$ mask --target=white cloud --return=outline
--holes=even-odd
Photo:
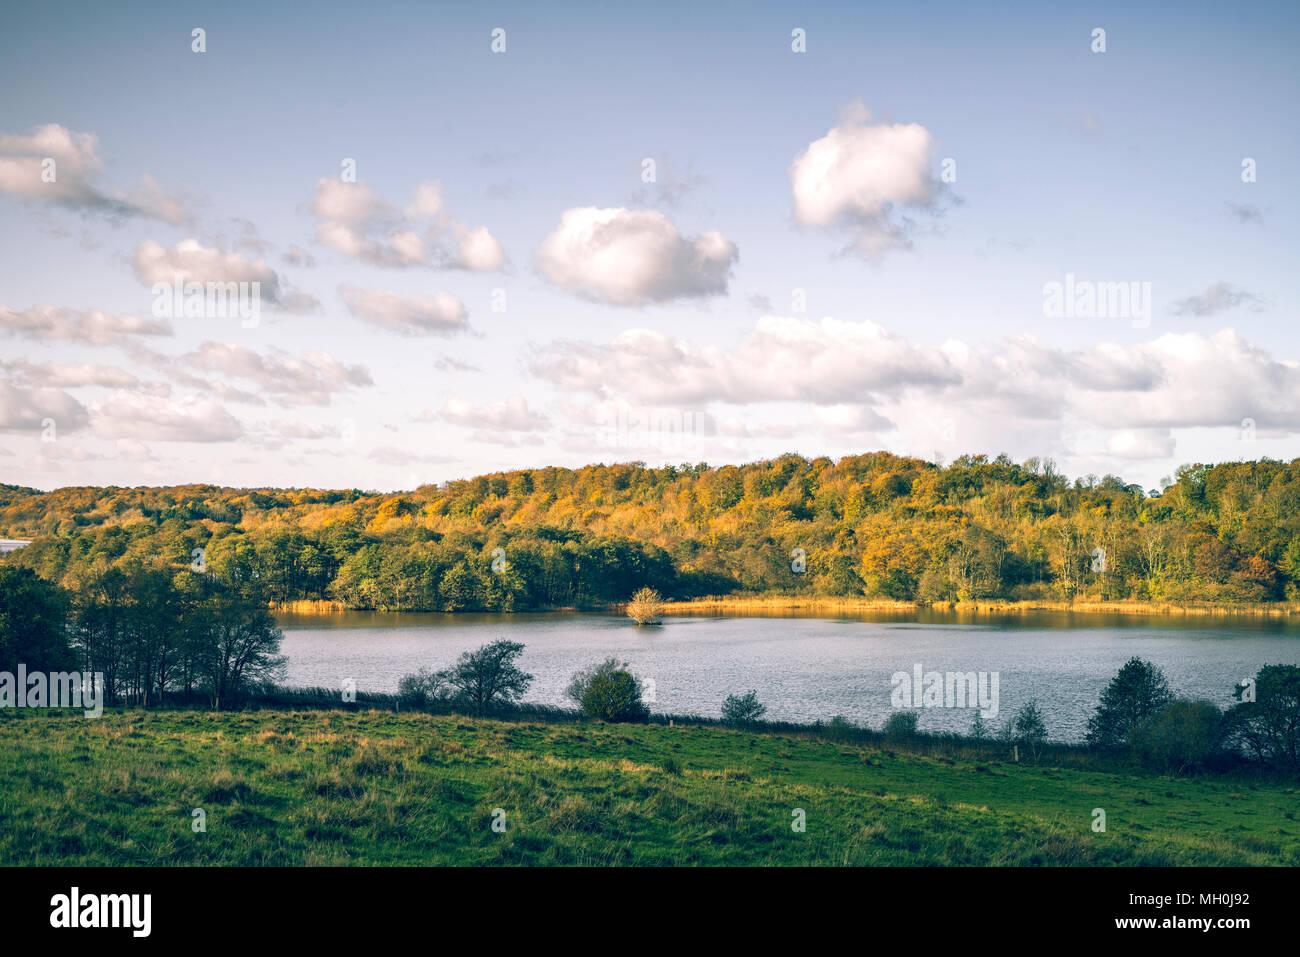
[[[333,395],[354,387],[373,385],[370,374],[364,365],[347,365],[325,351],[307,351],[296,357],[278,350],[270,350],[265,356],[242,346],[211,341],[203,343],[196,351],[180,356],[177,362],[188,367],[249,381],[255,384],[263,395],[275,397],[286,405],[328,405]]]
[[[1241,288],[1225,282],[1217,282],[1208,287],[1205,292],[1179,300],[1172,305],[1171,310],[1176,315],[1208,316],[1231,309],[1243,303],[1249,303],[1257,312],[1262,304],[1260,298]]]
[[[793,193],[795,221],[801,224],[830,228],[846,228],[856,233],[852,246],[873,256],[892,248],[910,247],[912,225],[900,211],[932,209],[939,191],[931,171],[934,142],[929,130],[917,124],[871,124],[869,112],[859,105],[846,112],[839,124],[797,156],[789,170]]]
[[[444,405],[437,417],[454,424],[472,427],[485,432],[527,432],[545,428],[549,422],[545,416],[530,409],[522,396],[512,395],[496,403],[476,404],[459,397],[450,398]]]
[[[133,190],[103,189],[96,184],[103,164],[98,154],[98,139],[93,133],[75,132],[56,124],[46,124],[25,135],[0,132],[0,190],[28,202],[45,202],[85,213],[99,213],[114,217],[145,217],[176,225],[191,221],[192,215],[182,200],[168,194],[147,174],[141,174],[139,185]],[[52,170],[52,181],[47,181],[46,170]],[[52,169],[46,162],[53,161]]]
[[[339,292],[351,314],[388,330],[408,335],[445,335],[464,331],[469,328],[466,308],[461,300],[447,292],[438,292],[431,296],[418,295],[406,297],[390,291],[369,290],[345,284],[339,287]]]
[[[27,385],[33,386],[67,388],[94,386],[117,388],[131,388],[141,385],[138,377],[117,366],[82,363],[59,363],[51,362],[35,363],[24,361],[0,362],[0,366]]]
[[[145,240],[135,249],[132,264],[139,279],[147,284],[182,282],[217,283],[260,283],[259,292],[261,299],[286,311],[298,313],[311,311],[319,306],[319,302],[308,295],[291,290],[281,277],[260,258],[251,258],[239,252],[228,252],[203,246],[197,239],[189,238],[168,249],[153,240]]]
[[[235,440],[243,434],[242,426],[219,403],[195,397],[172,399],[133,392],[119,391],[90,406],[92,428],[96,434],[105,438],[207,443]]]
[[[1126,429],[1111,434],[1107,441],[1107,453],[1117,458],[1130,459],[1159,459],[1171,457],[1175,450],[1175,442],[1168,430]]]
[[[43,305],[19,311],[0,305],[0,329],[13,335],[32,340],[60,340],[101,346],[119,343],[131,336],[172,336],[172,327],[168,321],[131,315],[111,314],[99,309],[76,310]]]
[[[462,268],[472,271],[490,271],[499,270],[504,265],[504,251],[500,244],[485,227],[469,228],[457,226],[454,231],[457,235],[455,262]]]
[[[695,409],[713,402],[741,406],[786,402],[793,417],[816,423],[825,435],[897,431],[891,446],[907,445],[911,451],[998,449],[1036,456],[1064,447],[1080,434],[1098,434],[1107,455],[1130,458],[1173,454],[1171,429],[1218,428],[1237,430],[1246,418],[1262,429],[1300,433],[1300,362],[1277,360],[1230,329],[1211,335],[1171,334],[1131,346],[1108,343],[1075,350],[1050,347],[1024,336],[986,347],[951,340],[939,348],[917,346],[873,323],[764,317],[747,337],[729,348],[699,346],[647,330],[628,330],[603,345],[559,343],[537,350],[531,364],[533,373],[566,392],[589,393],[601,399]]]
[[[55,430],[53,434],[56,440],[60,432],[74,431],[84,426],[88,419],[87,409],[68,393],[55,388],[42,388],[28,389],[0,379],[0,430],[20,432],[43,432],[48,420],[53,420]]]
[[[585,297],[619,305],[636,305],[726,293],[732,266],[738,261],[738,247],[717,231],[706,232],[692,239],[682,237],[669,219],[658,211],[586,207],[565,210],[558,228],[543,241],[537,253],[540,268],[549,281]]]
[[[447,214],[440,182],[419,183],[413,201],[402,211],[383,200],[364,184],[344,182],[336,178],[321,178],[317,183],[312,209],[316,217],[316,240],[344,255],[372,265],[395,268],[417,266],[463,269],[473,271],[496,271],[505,265],[504,249],[485,227],[473,228]]]
[[[702,347],[647,329],[627,330],[605,345],[559,344],[538,351],[531,360],[532,372],[566,390],[585,390],[600,396],[625,395],[646,403],[724,401],[742,403],[757,401],[805,401],[821,404],[864,401],[914,385],[937,385],[960,381],[960,371],[941,350],[915,347],[875,323],[766,316],[760,319],[752,333],[731,350]]]

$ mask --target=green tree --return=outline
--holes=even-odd
[[[534,678],[516,666],[516,661],[525,649],[523,644],[502,639],[483,646],[472,652],[464,652],[447,674],[447,680],[461,699],[477,714],[482,715],[495,705],[515,703],[525,693]]]
[[[1233,692],[1237,701],[1226,714],[1227,732],[1231,739],[1251,757],[1263,763],[1290,768],[1300,767],[1300,667],[1292,665],[1265,665],[1251,682],[1237,685]]]
[[[0,670],[15,672],[18,664],[25,664],[29,670],[56,671],[71,667],[73,660],[68,641],[67,624],[68,599],[64,589],[42,578],[29,568],[0,565]]]
[[[1040,745],[1046,740],[1047,731],[1043,715],[1036,701],[1031,700],[1021,707],[1016,713],[1013,724],[1015,742],[1032,747],[1036,756]]]
[[[228,585],[219,585],[205,603],[200,625],[190,636],[192,644],[191,651],[214,708],[218,710],[231,704],[251,685],[279,678],[283,674],[284,659],[278,654],[282,635],[267,607],[265,597]]]
[[[1127,661],[1102,693],[1099,705],[1089,721],[1086,740],[1094,746],[1113,747],[1123,744],[1132,730],[1142,721],[1161,711],[1173,698],[1164,675],[1155,665],[1135,656]]]

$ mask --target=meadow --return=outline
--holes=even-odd
[[[791,734],[710,726],[490,719],[384,711],[268,710],[221,713],[181,710],[111,711],[95,721],[58,712],[0,711],[0,865],[1300,865],[1297,781],[1263,774],[1165,776],[1051,749],[1016,761],[1004,746],[907,748],[878,737],[839,739],[833,726]],[[1105,832],[1093,830],[1097,808],[1105,810]]]

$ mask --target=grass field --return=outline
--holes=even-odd
[[[715,728],[511,722],[384,712],[293,711],[222,714],[192,711],[108,713],[98,721],[54,712],[0,711],[0,864],[299,864],[938,865],[1300,865],[1300,807],[1295,782],[1217,777],[1179,778],[1005,761],[996,745],[983,760],[928,756],[820,739]],[[1106,810],[1106,832],[1092,831],[1094,808]],[[194,809],[206,813],[206,833],[193,831]],[[805,811],[806,831],[792,829],[795,808]],[[497,808],[504,810],[504,833],[491,827]]]

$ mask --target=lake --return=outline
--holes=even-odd
[[[974,672],[997,676],[999,716],[990,723],[997,726],[1030,698],[1038,701],[1052,740],[1080,740],[1102,689],[1126,660],[1135,654],[1162,667],[1175,694],[1230,705],[1232,686],[1267,664],[1300,662],[1300,624],[1274,619],[1179,619],[1051,613],[979,618],[921,611],[913,613],[873,613],[837,618],[669,616],[661,627],[638,627],[626,617],[612,614],[533,614],[503,615],[352,612],[330,615],[280,615],[288,685],[337,687],[352,677],[360,690],[393,692],[402,676],[422,668],[446,668],[461,653],[503,636],[526,645],[520,665],[535,678],[525,701],[569,706],[563,692],[574,672],[609,656],[619,656],[646,683],[653,712],[718,716],[725,695],[755,689],[771,720],[810,722],[839,715],[878,729],[892,712],[893,674],[900,672]],[[969,731],[974,711],[968,708],[922,708],[919,728],[930,731]]]

